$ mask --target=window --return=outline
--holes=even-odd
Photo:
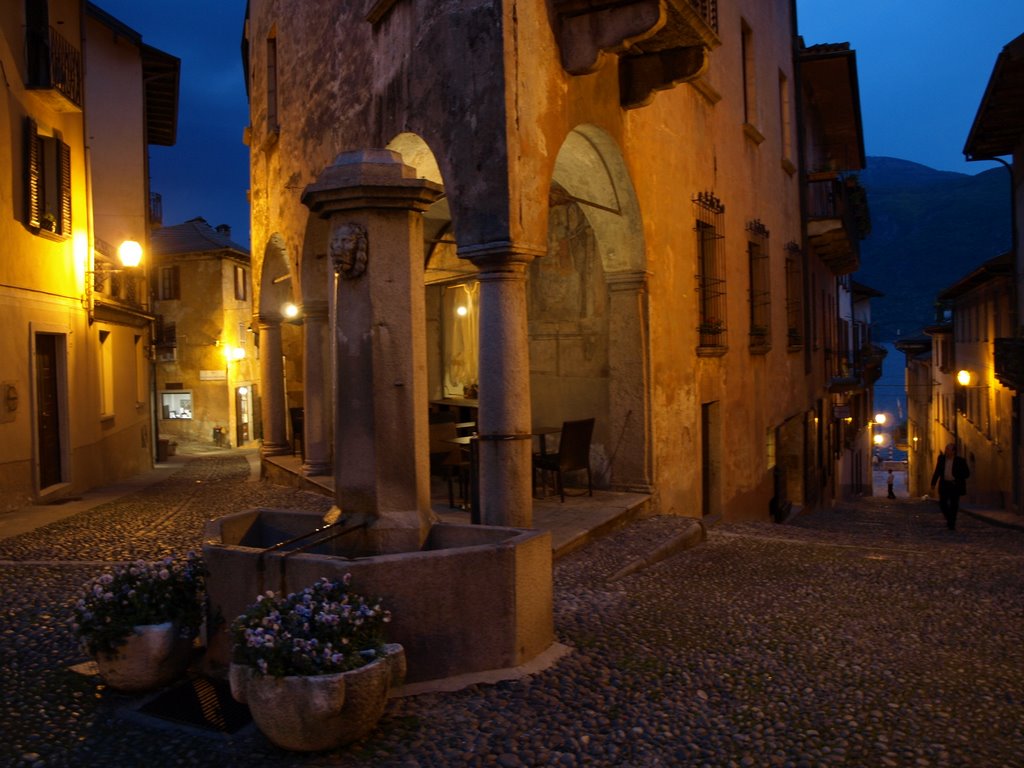
[[[768,244],[769,240],[769,230],[756,218],[747,223],[749,279],[749,322],[750,350],[755,351],[766,351],[771,345],[770,265]]]
[[[147,362],[148,357],[143,337],[139,335],[134,335],[134,356],[136,391],[136,403],[141,405],[148,401],[147,390],[148,378],[146,374],[148,369]]]
[[[162,316],[157,316],[156,323],[156,334],[155,341],[157,360],[161,362],[172,362],[176,361],[176,323],[173,321],[165,321]]]
[[[779,74],[779,101],[781,144],[782,164],[787,173],[793,174],[796,169],[793,159],[793,148],[791,102],[789,83],[787,76],[780,69]]]
[[[179,266],[173,266],[159,267],[158,277],[157,298],[160,300],[177,300],[181,298],[180,293],[180,279]]]
[[[445,286],[442,305],[444,378],[443,389],[445,397],[458,397],[477,398],[478,392],[479,282]]]
[[[724,204],[709,191],[697,195],[693,200],[697,241],[697,284],[699,315],[698,322],[699,346],[707,348],[726,347],[726,288],[724,264]]]
[[[276,33],[267,39],[266,51],[267,59],[267,132],[279,132],[278,97],[277,68],[277,46]]]
[[[234,284],[235,300],[244,301],[248,298],[248,293],[247,289],[248,283],[248,276],[247,271],[243,266],[234,265]]]
[[[114,414],[114,383],[113,338],[110,331],[100,330],[98,334],[100,351],[100,383],[101,405],[101,415],[108,416]]]
[[[803,341],[803,288],[802,255],[800,248],[796,243],[792,241],[786,245],[785,271],[786,275],[786,298],[787,342],[788,346],[800,346]]]
[[[188,391],[181,392],[167,392],[161,393],[161,410],[163,419],[192,419],[192,394]]]
[[[71,212],[71,177],[70,148],[56,135],[40,135],[38,124],[31,118],[26,118],[26,223],[29,227],[61,236],[70,236],[72,227]]]
[[[744,125],[752,127],[757,124],[756,113],[756,87],[753,30],[745,21],[741,21],[741,60],[743,93]]]

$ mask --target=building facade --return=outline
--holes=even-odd
[[[339,383],[329,368],[337,291],[373,269],[373,239],[352,259],[332,268],[333,243],[373,223],[342,194],[325,208],[323,189],[354,167],[353,153],[361,153],[359,196],[383,212],[395,207],[382,191],[390,162],[401,165],[400,177],[438,186],[414,228],[395,217],[383,240],[415,242],[423,308],[409,339],[418,406],[409,416],[407,435],[426,454],[426,419],[431,403],[455,402],[477,413],[482,520],[528,526],[531,513],[530,433],[539,425],[595,417],[591,462],[600,486],[650,493],[652,510],[707,519],[759,519],[832,502],[843,441],[832,382],[849,374],[838,365],[838,278],[857,269],[866,213],[861,188],[848,173],[864,167],[855,56],[846,44],[805,47],[796,33],[795,5],[790,0],[701,2],[496,0],[468,3],[386,0],[365,4],[252,0],[246,26],[245,55],[249,82],[254,304],[262,351],[264,453],[289,452],[285,413],[298,397],[305,408],[305,472],[338,472],[351,457],[333,456],[336,426],[329,395]],[[298,339],[281,312],[288,301],[302,307]]]
[[[226,447],[240,447],[259,437],[255,405],[258,395],[258,351],[252,329],[251,263],[247,249],[230,240],[230,229],[224,225],[214,228],[200,217],[178,225],[156,228],[152,234],[153,264],[150,272],[153,310],[156,315],[156,397],[159,437],[168,441],[210,443]]]
[[[127,477],[152,466],[154,444],[151,402],[151,321],[144,269],[118,257],[121,243],[146,256],[150,215],[147,145],[175,142],[179,60],[142,43],[140,35],[89,3],[72,0],[21,0],[4,4],[0,14],[0,59],[8,84],[0,96],[0,163],[9,181],[0,194],[0,232],[6,251],[0,263],[0,359],[5,360],[0,377],[0,484],[3,508],[46,502]]]
[[[994,160],[1003,164],[1009,173],[1008,199],[1011,209],[1012,233],[1011,262],[1013,266],[1014,283],[1009,310],[1011,321],[993,341],[994,351],[993,365],[995,381],[1007,390],[1008,397],[1004,398],[1002,418],[1010,423],[1011,440],[1004,450],[1009,450],[1012,468],[1012,483],[1004,489],[1010,508],[1019,513],[1024,512],[1024,490],[1021,479],[1024,475],[1024,427],[1021,422],[1021,393],[1024,389],[1024,327],[1021,323],[1020,312],[1021,302],[1024,297],[1024,248],[1021,244],[1021,230],[1024,225],[1024,173],[1021,169],[1024,158],[1024,112],[1021,108],[1021,95],[1024,90],[1024,35],[1020,35],[1006,45],[998,55],[964,148],[967,160]]]

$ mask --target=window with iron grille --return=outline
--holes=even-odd
[[[802,252],[797,243],[791,241],[785,246],[786,302],[787,336],[787,345],[791,347],[803,345],[803,289]]]
[[[769,230],[756,218],[747,223],[749,278],[749,326],[750,348],[755,351],[764,351],[771,347],[771,309],[769,243]]]
[[[699,314],[698,323],[699,346],[709,348],[724,348],[726,344],[726,290],[724,254],[724,204],[710,192],[703,192],[693,198],[697,244],[697,285]]]
[[[71,173],[70,148],[56,135],[50,136],[40,134],[36,121],[26,117],[25,130],[26,170],[26,224],[30,227],[64,237],[70,236],[72,228],[71,207]]]

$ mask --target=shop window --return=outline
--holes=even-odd
[[[192,419],[192,396],[191,392],[186,391],[182,392],[165,392],[161,394],[161,407],[163,419]]]
[[[448,286],[444,289],[442,309],[443,319],[444,396],[476,398],[478,394],[479,371],[478,366],[479,300],[479,282],[472,282]]]

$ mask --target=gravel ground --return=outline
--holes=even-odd
[[[247,461],[234,454],[197,457],[160,484],[0,544],[0,766],[501,766],[985,766],[1021,766],[1024,753],[1024,532],[995,527],[963,515],[957,533],[948,533],[933,501],[869,499],[788,523],[719,525],[705,543],[637,573],[610,583],[607,577],[682,530],[687,521],[667,517],[642,520],[555,563],[555,621],[558,640],[574,649],[550,669],[520,680],[392,700],[379,726],[366,740],[336,752],[306,756],[278,751],[251,726],[230,736],[180,727],[136,713],[143,698],[116,694],[68,667],[84,660],[69,631],[70,603],[98,565],[198,549],[203,522],[211,516],[255,506],[285,506],[327,510],[329,499],[247,480]]]

